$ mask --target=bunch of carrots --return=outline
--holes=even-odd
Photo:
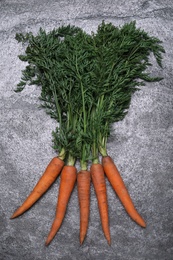
[[[24,202],[14,213],[11,218],[16,218],[28,210],[49,188],[55,181],[60,174],[61,176],[55,217],[46,241],[46,246],[50,243],[58,231],[63,221],[71,194],[77,181],[80,215],[80,243],[82,244],[87,233],[90,210],[90,186],[92,181],[97,198],[103,232],[109,245],[111,244],[105,176],[106,176],[130,217],[141,227],[146,227],[146,223],[137,211],[118,170],[112,159],[108,154],[106,147],[108,138],[111,133],[111,126],[116,122],[123,119],[127,113],[132,95],[145,81],[152,82],[162,80],[158,77],[152,77],[146,68],[152,65],[149,59],[152,53],[161,67],[163,48],[159,39],[150,36],[142,30],[137,28],[134,21],[119,28],[110,23],[101,22],[96,33],[88,34],[78,27],[68,25],[60,27],[47,33],[41,28],[37,36],[30,33],[16,35],[16,39],[26,47],[25,54],[19,55],[20,60],[27,62],[27,66],[22,72],[22,77],[15,92],[22,91],[26,85],[34,84],[40,87],[41,92],[40,97],[41,105],[49,115],[57,121],[57,127],[53,133],[54,148],[58,152],[58,156],[52,159],[38,182]],[[75,166],[77,161],[81,162],[79,171]]]

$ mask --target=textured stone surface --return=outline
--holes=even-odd
[[[146,1],[142,0],[118,1],[106,0],[76,0],[70,1],[36,0],[1,0],[0,5],[0,180],[1,184],[0,195],[0,260],[79,260],[115,260],[171,260],[173,253],[173,125],[173,51],[172,47],[173,37],[173,0],[152,0]],[[76,188],[72,195],[64,222],[59,232],[49,247],[43,246],[54,216],[59,179],[38,203],[24,215],[13,221],[9,219],[14,209],[21,204],[36,183],[48,162],[55,154],[51,147],[51,132],[55,127],[55,122],[48,118],[43,111],[38,109],[38,90],[33,86],[16,95],[13,91],[20,78],[24,64],[18,60],[17,55],[23,50],[14,39],[16,33],[31,31],[36,33],[40,27],[50,30],[62,24],[70,23],[81,27],[89,32],[96,29],[98,24],[103,20],[119,25],[135,19],[138,25],[153,35],[159,37],[163,42],[166,52],[163,63],[163,72],[156,65],[153,69],[153,73],[158,73],[165,78],[161,83],[148,84],[137,93],[133,97],[129,113],[123,121],[114,125],[112,136],[109,140],[108,147],[109,152],[119,168],[126,184],[138,210],[146,220],[148,224],[146,230],[139,228],[128,216],[108,183],[108,194],[112,247],[108,246],[102,232],[96,200],[93,188],[91,186],[91,210],[88,234],[83,246],[79,246],[79,211]]]

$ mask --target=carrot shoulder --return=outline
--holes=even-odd
[[[60,173],[64,165],[64,161],[57,157],[54,157],[50,162],[47,167],[45,171],[30,194],[26,199],[22,205],[15,211],[11,217],[11,219],[15,218],[22,214],[30,208],[48,189],[53,183]]]
[[[103,231],[109,245],[111,244],[111,240],[110,233],[109,225],[108,208],[107,193],[106,189],[106,185],[103,168],[101,164],[97,163],[99,164],[92,164],[90,171],[91,173],[92,182],[96,193],[98,204],[100,215],[102,227]]]
[[[60,185],[59,190],[58,200],[56,210],[55,218],[53,222],[52,226],[45,243],[47,245],[50,243],[58,231],[61,225],[64,218],[67,206],[72,192],[75,185],[76,179],[77,177],[76,168],[75,166],[66,165],[63,169],[61,175]]]
[[[82,170],[78,173],[77,178],[77,182],[78,194],[80,213],[80,244],[82,244],[86,235],[88,227],[89,220],[90,202],[90,183],[91,181],[90,172],[86,170]]]
[[[123,181],[122,177],[121,177],[119,172],[111,157],[109,156],[103,156],[102,159],[102,164],[106,175],[108,179],[114,190],[118,196],[124,207],[131,218],[139,225],[143,227],[146,227],[146,224],[142,217],[140,215],[135,208],[134,204]]]

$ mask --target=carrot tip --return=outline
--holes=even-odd
[[[147,228],[145,227],[147,226],[145,222],[142,226],[143,228]]]
[[[85,233],[81,234],[80,235],[80,240],[79,238],[80,242],[80,245],[82,245],[84,241],[85,237]]]
[[[82,239],[80,239],[80,245],[82,245],[83,244],[84,238]]]
[[[51,242],[53,240],[54,236],[51,236],[49,234],[46,240],[45,245],[48,246]]]
[[[111,239],[110,238],[106,238],[107,241],[109,246],[111,246]]]
[[[51,239],[46,238],[48,239],[45,241],[45,246],[48,246],[50,244],[51,240]]]
[[[139,220],[141,221],[137,220],[139,221],[135,220],[135,222],[143,228],[146,228],[146,222],[142,219]]]
[[[16,209],[10,218],[11,219],[13,219],[23,214],[24,213],[21,209],[21,207],[20,207]]]
[[[18,215],[14,213],[13,214],[10,218],[11,219],[13,219],[17,217]]]

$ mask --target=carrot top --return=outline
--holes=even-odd
[[[23,76],[15,91],[22,91],[26,85],[35,84],[41,86],[41,93],[40,98],[42,106],[51,117],[58,121],[58,125],[56,129],[53,133],[54,148],[60,152],[63,148],[67,154],[69,153],[80,160],[83,167],[89,159],[95,160],[98,156],[98,149],[104,156],[106,153],[106,147],[107,139],[110,134],[111,124],[123,119],[126,114],[129,107],[132,95],[140,86],[144,85],[145,81],[151,82],[161,80],[161,77],[153,77],[147,68],[152,65],[149,59],[152,52],[159,66],[162,66],[162,54],[164,50],[159,39],[150,36],[143,30],[136,28],[135,22],[128,23],[119,28],[110,23],[102,22],[95,33],[88,34],[80,28],[70,25],[62,26],[47,33],[41,27],[36,37],[32,33],[20,34],[16,34],[16,39],[26,45],[25,55],[18,55],[21,60],[28,63],[25,70],[22,71]]]

